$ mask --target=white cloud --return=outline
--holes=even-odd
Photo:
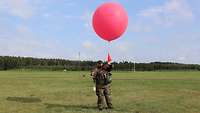
[[[123,60],[129,61],[134,59],[131,57],[135,56],[132,54],[134,53],[133,44],[131,42],[125,41],[117,41],[117,42],[112,44],[111,46],[111,50],[110,50],[112,58],[114,61],[125,61]]]
[[[77,6],[77,3],[74,1],[67,1],[66,6],[72,6],[70,7],[74,6]]]
[[[3,10],[3,12],[11,14],[11,15],[19,17],[26,20],[27,19],[28,19],[32,17],[34,12],[33,9],[33,8],[29,2],[31,1],[25,0],[1,0],[0,5],[0,7],[2,7],[1,13]]]
[[[115,49],[120,53],[125,53],[130,52],[133,48],[133,44],[129,43],[131,42],[123,41],[125,42],[119,42],[114,45],[114,49]]]
[[[108,48],[114,61],[120,61],[127,60],[131,60],[129,56],[130,56],[131,53],[132,55],[133,49],[133,44],[131,42],[125,41],[118,41],[114,43],[109,44],[107,43],[98,43],[92,42],[87,40],[82,43],[82,49],[83,47],[82,52],[81,59],[94,60],[106,60],[108,51]]]
[[[82,56],[81,59],[90,60],[97,60],[101,59],[102,60],[106,59],[107,52],[108,48],[107,43],[101,43],[93,42],[89,40],[87,40],[82,43],[81,56]]]
[[[29,28],[23,25],[19,26],[16,28],[17,33],[21,34],[25,35],[23,34],[27,35],[31,34],[31,32]]]
[[[102,50],[106,49],[103,47],[103,45],[98,44],[94,42],[87,40],[83,42],[82,45],[83,49],[87,52],[93,54],[101,53],[102,51]]]
[[[129,29],[129,31],[134,32],[151,32],[152,30],[153,29],[149,26],[139,23],[135,23],[135,24],[131,26],[127,29]]]
[[[85,11],[81,17],[80,15],[80,20],[83,20],[84,22],[84,26],[89,29],[90,28],[92,28],[92,16],[93,12],[87,11]]]
[[[85,49],[93,49],[94,47],[95,46],[91,43],[93,42],[88,41],[84,41],[82,45]]]
[[[180,58],[179,56],[177,60],[183,62],[187,59],[186,58],[185,56],[180,56]]]
[[[186,0],[168,0],[164,5],[152,7],[153,8],[142,10],[143,11],[139,12],[139,16],[145,17],[151,20],[155,23],[157,24],[161,24],[167,26],[171,26],[177,24],[175,23],[184,22],[190,22],[194,20],[194,15],[189,5]]]
[[[48,13],[45,13],[44,12],[43,17],[48,18],[52,15]]]
[[[64,18],[67,19],[74,19],[74,17],[70,15],[64,15]]]
[[[67,51],[68,50],[64,50],[62,46],[57,41],[49,39],[50,40],[44,40],[34,35],[34,34],[27,26],[21,25],[16,28],[15,32],[10,33],[8,32],[6,33],[2,36],[0,36],[0,55],[4,55],[19,56],[23,56],[42,57],[47,57],[45,58],[57,57],[64,58],[62,57],[66,56],[63,51]]]

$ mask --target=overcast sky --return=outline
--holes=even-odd
[[[98,6],[105,2],[109,2],[111,0],[0,0],[0,55],[21,56],[27,56],[47,58],[60,58],[78,60],[78,53],[80,52],[82,60],[106,60],[106,57],[108,48],[108,44],[97,36],[94,32],[91,23],[93,13]],[[200,0],[114,0],[115,2],[119,2],[127,11],[129,18],[129,25],[125,34],[119,39],[110,44],[113,61],[122,61],[124,60],[140,62],[166,61],[175,62],[200,64],[200,6]]]

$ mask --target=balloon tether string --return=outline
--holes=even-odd
[[[111,55],[110,51],[111,41],[108,41],[108,54],[106,55]]]

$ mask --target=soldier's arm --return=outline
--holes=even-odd
[[[109,72],[112,71],[112,70],[114,66],[111,64],[109,64],[109,70],[108,68]]]
[[[95,84],[96,80],[97,70],[95,69],[91,71],[91,76]]]

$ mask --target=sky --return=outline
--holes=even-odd
[[[200,2],[199,0],[0,0],[0,56],[18,56],[44,58],[58,58],[74,60],[78,60],[80,55],[80,60],[106,60],[108,49],[110,47],[111,54],[113,61],[123,61],[148,62],[162,61],[165,62],[173,62],[195,64],[200,64],[200,10],[199,6]],[[124,7],[127,12],[129,19],[128,27],[123,36],[109,44],[105,41],[99,38],[95,33],[92,27],[92,16],[96,8],[104,2],[118,2]]]

